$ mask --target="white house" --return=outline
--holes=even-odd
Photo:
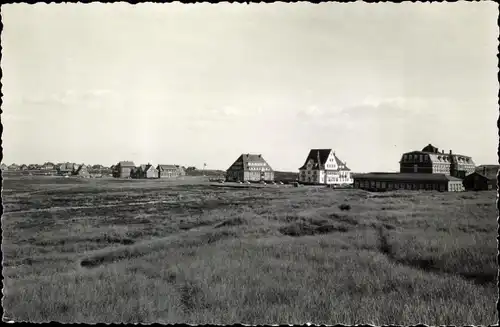
[[[313,184],[336,185],[345,185],[352,184],[353,182],[350,169],[346,165],[346,163],[340,160],[332,149],[311,149],[308,155],[303,166],[299,168],[299,182]]]

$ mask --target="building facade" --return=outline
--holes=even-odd
[[[478,170],[471,174],[465,177],[463,181],[464,188],[467,190],[477,191],[488,190],[497,190],[497,179],[498,169],[487,169],[487,167],[480,167],[483,169]]]
[[[264,181],[269,182],[274,181],[274,172],[270,165],[266,161],[261,154],[241,154],[237,159],[226,171],[226,180],[230,182],[247,182],[245,181],[254,182]]]
[[[82,164],[80,165],[76,165],[74,166],[74,170],[72,173],[72,175],[84,178],[90,178],[90,174],[86,165]]]
[[[354,187],[370,191],[410,190],[449,191],[461,192],[465,190],[461,179],[445,174],[423,173],[416,174],[414,173],[370,173],[366,174],[356,174],[354,177]]]
[[[175,165],[169,165],[161,164],[156,167],[158,178],[174,178],[180,176],[179,168]]]
[[[57,174],[61,176],[68,176],[72,175],[75,169],[75,164],[73,163],[65,162],[67,163],[63,163],[57,166]]]
[[[136,174],[136,178],[158,178],[158,172],[156,168],[151,164],[147,163],[149,164],[144,164],[139,166],[137,169]]]
[[[51,162],[47,162],[43,164],[41,168],[43,170],[53,170],[55,169],[55,165]]]
[[[131,161],[120,161],[118,164],[113,167],[113,177],[118,178],[131,178],[135,167],[135,164]]]
[[[412,151],[403,154],[400,161],[400,173],[425,173],[444,174],[459,178],[464,178],[475,171],[475,164],[471,157],[453,153],[450,149],[449,153],[439,152],[439,149],[429,144],[420,151]]]
[[[344,185],[350,185],[354,182],[351,176],[351,170],[347,167],[346,163],[340,160],[332,149],[311,149],[303,165],[299,169],[298,181],[305,184],[314,184],[337,185],[339,186]]]
[[[179,172],[179,176],[185,176],[186,174],[186,170],[184,166],[182,166],[176,165],[177,168]]]
[[[18,171],[20,169],[19,165],[18,165],[14,163],[12,164],[7,167],[9,171]]]

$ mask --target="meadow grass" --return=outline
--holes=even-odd
[[[497,220],[495,192],[451,193],[413,192],[370,193],[358,190],[338,190],[310,187],[299,188],[271,186],[257,189],[225,189],[203,184],[169,181],[77,180],[78,179],[38,178],[4,179],[3,253],[4,299],[4,317],[17,321],[160,323],[267,324],[273,323],[372,324],[487,325],[497,322]]]

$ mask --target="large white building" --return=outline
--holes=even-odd
[[[340,160],[332,149],[311,149],[308,155],[303,166],[299,168],[299,182],[310,184],[320,184],[337,186],[344,185],[348,185],[353,183],[350,170],[346,165],[346,163]]]

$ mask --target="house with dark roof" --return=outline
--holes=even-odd
[[[231,166],[227,169],[226,174],[226,180],[235,182],[239,181],[244,182],[244,181],[255,182],[264,181],[269,182],[274,181],[274,171],[261,154],[241,154]]]
[[[176,165],[164,164],[159,164],[156,168],[158,174],[158,178],[174,178],[180,176],[180,172],[177,166]]]
[[[473,173],[476,167],[474,162],[470,156],[462,155],[453,153],[451,149],[447,154],[442,150],[440,153],[439,149],[430,144],[429,144],[420,151],[412,151],[403,154],[400,161],[400,173],[436,173],[454,176],[462,179],[466,176]]]
[[[63,163],[58,166],[57,165],[56,171],[57,169],[57,174],[61,176],[67,176],[72,175],[75,169],[75,164],[73,163],[65,162],[67,163]]]
[[[423,190],[446,191],[454,191],[458,192],[464,190],[463,184],[461,179],[446,174],[424,173],[369,173],[365,174],[356,174],[354,177],[354,187],[360,189],[372,191],[410,190]]]
[[[120,161],[118,164],[113,167],[113,177],[118,178],[131,178],[132,172],[135,167],[135,164],[131,161]]]
[[[345,185],[349,185],[353,183],[353,180],[351,174],[351,170],[347,167],[346,163],[339,159],[339,158],[332,149],[311,149],[303,165],[299,169],[298,182],[306,184],[322,184],[336,186]]]
[[[14,163],[12,164],[7,167],[9,171],[16,171],[20,169],[19,165],[18,165]]]
[[[57,167],[51,162],[47,162],[45,163],[41,166],[42,171],[43,170],[53,170]]]
[[[80,165],[74,165],[74,169],[72,173],[73,176],[76,176],[84,178],[90,178],[90,174],[88,170],[88,166],[82,164]]]
[[[158,178],[158,173],[157,169],[151,164],[150,163],[146,164],[143,164],[138,167],[135,171],[134,176],[136,178]]]
[[[497,190],[497,175],[499,170],[499,166],[495,165],[485,165],[477,167],[475,172],[465,177],[463,181],[464,188],[467,190],[479,191],[482,190]]]

